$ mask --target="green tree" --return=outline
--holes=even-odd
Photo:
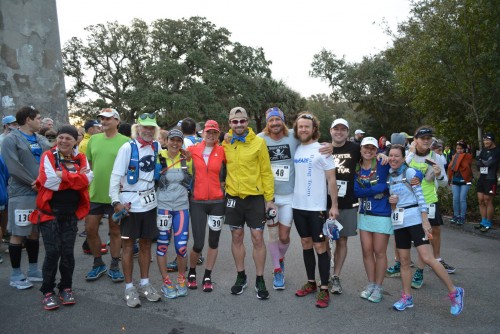
[[[394,47],[388,51],[388,58],[395,67],[396,76],[402,92],[411,99],[411,103],[425,119],[436,126],[444,136],[450,138],[465,137],[472,138],[475,131],[480,146],[483,129],[494,130],[498,128],[500,103],[500,54],[498,49],[500,32],[500,7],[496,0],[420,0],[413,3],[410,19],[399,26],[398,35],[394,42]]]

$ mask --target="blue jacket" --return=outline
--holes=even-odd
[[[7,205],[8,201],[8,193],[7,188],[9,176],[9,173],[4,161],[1,155],[0,156],[0,206],[4,206]]]
[[[364,170],[360,168],[356,171],[354,182],[354,192],[355,196],[361,199],[359,211],[360,214],[365,214],[377,216],[390,217],[391,213],[391,207],[388,201],[389,194],[387,180],[390,167],[389,165],[381,165],[381,161],[377,161],[376,169],[370,178],[366,178],[371,174],[372,170]]]

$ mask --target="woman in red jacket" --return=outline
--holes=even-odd
[[[471,166],[472,162],[472,155],[466,152],[467,148],[467,144],[462,140],[457,142],[456,152],[448,166],[448,183],[452,185],[453,205],[454,216],[450,221],[459,225],[464,225],[467,206],[467,194],[471,185],[472,175],[472,170]]]
[[[188,147],[193,161],[193,180],[190,207],[191,223],[193,238],[193,245],[190,255],[190,266],[188,274],[188,288],[197,290],[196,273],[196,267],[199,256],[203,250],[207,223],[209,228],[207,261],[202,283],[203,291],[210,293],[213,289],[211,278],[211,273],[215,263],[218,252],[218,246],[221,230],[224,223],[224,216],[225,156],[223,147],[219,145],[218,140],[220,132],[218,122],[209,119],[205,124],[202,142]]]
[[[43,282],[40,290],[44,296],[42,303],[47,311],[59,308],[59,298],[64,306],[75,304],[72,288],[72,280],[75,263],[74,254],[74,248],[77,231],[77,221],[84,218],[88,213],[90,206],[88,187],[93,177],[93,173],[88,167],[88,161],[83,153],[78,153],[75,149],[78,136],[77,128],[70,125],[63,125],[57,133],[56,146],[51,150],[45,151],[41,158],[39,175],[35,182],[38,192],[36,203],[37,209],[30,214],[29,219],[33,224],[38,224],[41,231],[46,252],[42,270]],[[59,294],[57,299],[54,293],[56,275],[59,267],[61,279],[58,285]]]

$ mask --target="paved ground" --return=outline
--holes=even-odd
[[[235,279],[235,272],[230,249],[230,232],[226,230],[222,233],[220,255],[213,274],[215,289],[212,293],[205,293],[200,290],[190,292],[188,297],[154,303],[144,301],[142,308],[132,309],[126,307],[123,297],[124,284],[113,284],[106,276],[93,283],[87,283],[84,278],[92,263],[92,259],[80,251],[83,238],[78,238],[76,248],[77,265],[74,277],[74,289],[78,299],[76,305],[49,312],[42,309],[39,283],[33,289],[22,291],[9,287],[8,280],[10,272],[8,255],[4,255],[4,263],[0,265],[0,333],[51,333],[63,331],[78,333],[262,333],[498,333],[500,328],[500,303],[496,293],[498,289],[500,242],[495,238],[497,230],[486,237],[465,232],[463,228],[443,227],[443,258],[458,269],[452,277],[456,284],[464,287],[466,304],[464,311],[458,318],[449,314],[449,304],[444,287],[430,269],[426,269],[424,286],[414,293],[415,307],[402,312],[393,311],[391,305],[400,295],[400,279],[386,279],[384,297],[381,303],[373,304],[358,297],[366,281],[358,237],[350,239],[348,256],[342,275],[344,294],[332,297],[330,306],[325,309],[316,309],[313,296],[295,297],[294,292],[306,279],[297,233],[293,231],[292,242],[286,262],[286,291],[271,291],[271,298],[266,301],[257,300],[253,287],[255,276],[250,248],[247,248],[247,272],[250,278],[248,289],[240,296],[231,295],[229,290]],[[159,289],[161,280],[155,262],[151,271],[153,284]],[[272,288],[271,266],[268,258],[265,277],[268,288]],[[391,240],[388,253],[390,259],[394,254]],[[101,235],[106,236],[106,226],[102,225]],[[23,269],[26,265],[26,257],[23,253]],[[105,261],[108,265],[110,258],[106,254]],[[199,274],[203,272],[203,267],[198,267]],[[247,246],[250,241],[247,234],[246,238]]]

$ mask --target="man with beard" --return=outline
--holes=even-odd
[[[317,287],[315,278],[316,262],[314,255],[315,250],[318,260],[318,268],[321,280],[320,291],[317,296],[316,306],[320,308],[328,307],[329,301],[328,284],[330,257],[327,251],[327,246],[323,232],[323,225],[326,218],[336,219],[339,213],[337,203],[337,190],[335,172],[335,165],[332,158],[319,153],[320,145],[317,141],[319,137],[319,121],[311,114],[306,112],[299,115],[294,125],[295,137],[299,139],[301,144],[297,149],[294,159],[296,173],[293,201],[293,216],[297,230],[300,236],[303,249],[303,256],[307,274],[307,282],[296,292],[296,296],[301,297],[316,291]],[[327,181],[332,205],[328,213],[326,213]]]
[[[232,294],[238,295],[243,293],[243,289],[247,287],[247,279],[244,263],[245,256],[244,237],[244,228],[245,222],[250,228],[253,246],[253,256],[256,268],[256,283],[257,299],[268,299],[269,295],[263,276],[266,254],[266,249],[263,237],[263,232],[266,220],[266,211],[270,209],[276,209],[273,202],[274,194],[274,184],[268,150],[265,141],[256,135],[248,125],[249,118],[245,109],[241,107],[234,107],[229,114],[229,124],[231,128],[229,132],[229,144],[226,140],[223,144],[227,162],[226,193],[226,217],[225,224],[230,226],[232,237],[232,251],[238,273],[235,285],[231,289]]]

